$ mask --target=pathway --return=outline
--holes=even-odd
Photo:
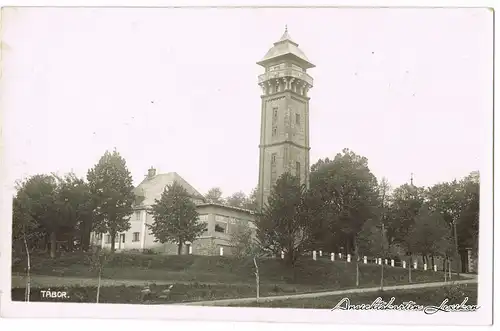
[[[260,302],[280,301],[282,300],[295,299],[314,298],[328,296],[352,294],[353,293],[365,293],[376,292],[380,290],[380,287],[372,287],[370,288],[360,288],[312,293],[289,295],[282,296],[262,297],[258,300]],[[256,297],[251,298],[229,299],[206,301],[202,301],[185,303],[181,303],[181,305],[205,306],[227,306],[237,304],[245,304],[257,302]],[[440,287],[450,285],[450,282],[435,282],[431,283],[426,283],[412,284],[388,286],[384,286],[384,291],[399,290],[403,290],[425,288]],[[462,284],[477,283],[477,277],[474,275],[467,275],[468,280],[454,281],[453,284]]]

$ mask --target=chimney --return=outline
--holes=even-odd
[[[148,170],[148,177],[147,175],[148,179],[149,179],[153,178],[156,174],[156,169],[152,167],[149,169]]]

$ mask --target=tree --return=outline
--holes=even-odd
[[[246,222],[242,221],[238,221],[235,226],[231,232],[230,237],[230,242],[233,249],[233,254],[239,258],[247,256],[254,256],[258,252],[259,248],[257,243],[254,237],[254,232],[250,226]]]
[[[385,224],[387,232],[388,241],[392,244],[400,244],[404,250],[411,252],[412,247],[407,246],[406,240],[409,232],[415,221],[417,215],[424,202],[424,195],[426,189],[412,185],[404,184],[394,190],[388,202],[387,211],[387,215]]]
[[[479,226],[479,197],[480,193],[479,174],[478,172],[473,172],[462,180],[461,179],[460,184],[464,193],[464,198],[462,212],[458,220],[457,225],[458,245],[460,249],[472,248],[476,253],[478,248]]]
[[[390,251],[383,223],[374,221],[373,220],[369,220],[364,223],[362,228],[357,237],[357,250],[364,255],[371,255],[377,258],[382,258],[387,257]],[[380,279],[381,288],[383,288],[384,270],[384,263],[381,263],[381,281]]]
[[[133,190],[133,183],[131,175],[127,168],[125,159],[115,150],[113,153],[106,151],[97,164],[88,172],[87,177],[91,193],[94,210],[93,214],[94,218],[93,230],[98,234],[109,233],[111,238],[111,251],[114,252],[115,248],[115,240],[117,233],[130,230],[130,216],[133,211],[132,205],[136,199]]]
[[[102,273],[104,268],[108,262],[112,258],[107,253],[99,248],[93,247],[91,254],[87,256],[88,262],[90,266],[90,271],[94,271],[97,273],[98,279],[96,299],[96,303],[99,303]]]
[[[413,253],[420,253],[424,258],[424,263],[428,263],[427,258],[429,255],[448,256],[453,250],[453,242],[450,227],[448,226],[439,212],[431,210],[428,205],[424,204],[420,209],[414,224],[408,234],[407,240],[408,246],[413,247]]]
[[[229,206],[241,208],[245,208],[244,207],[248,200],[245,194],[246,193],[240,192],[233,193],[232,195],[226,198],[226,204]]]
[[[257,201],[257,188],[254,188],[251,193],[249,197],[246,200],[243,206],[243,208],[254,211],[257,211],[258,206]]]
[[[89,187],[85,182],[74,174],[70,173],[62,177],[55,176],[58,182],[58,193],[56,202],[59,215],[65,220],[61,230],[67,235],[68,243],[68,248],[72,249],[75,235],[75,230],[78,230],[78,235],[82,250],[87,250],[90,243],[90,238],[92,223],[92,202]]]
[[[368,166],[368,160],[364,157],[358,155],[348,149],[344,149],[341,153],[337,154],[333,160],[327,159],[319,161],[311,167],[311,191],[322,200],[321,215],[315,235],[315,239],[325,250],[338,251],[340,245],[346,246],[346,253],[352,253],[356,242],[355,238],[366,220],[376,218],[379,210],[379,201],[376,178],[371,172]]]
[[[211,188],[205,195],[205,197],[209,202],[214,203],[222,204],[224,203],[224,199],[222,197],[222,192],[220,188],[218,187],[213,187],[215,188]]]
[[[20,184],[14,203],[13,235],[17,236],[20,234],[25,235],[29,229],[43,228],[44,233],[50,235],[50,257],[55,259],[57,234],[63,220],[58,213],[58,209],[56,204],[58,189],[56,181],[54,177],[50,175],[35,175]]]
[[[181,255],[183,244],[187,241],[192,242],[205,231],[205,224],[199,222],[199,216],[196,210],[196,206],[189,196],[185,188],[175,181],[172,185],[168,185],[162,194],[160,200],[156,199],[149,212],[152,216],[154,220],[152,224],[147,226],[155,237],[155,242],[165,243],[168,242],[177,243],[178,247],[178,254]]]
[[[455,181],[436,184],[428,189],[426,193],[426,197],[430,208],[433,211],[439,212],[452,231],[452,236],[454,240],[454,247],[455,249],[453,254],[451,254],[454,258],[456,267],[458,272],[461,264],[459,252],[457,226],[457,224],[463,214],[465,205],[465,192],[462,185],[455,180]]]
[[[308,193],[304,185],[300,185],[298,178],[293,176],[288,173],[284,173],[277,181],[273,187],[267,203],[264,207],[262,214],[258,215],[256,223],[257,227],[257,237],[263,249],[276,255],[281,254],[282,250],[285,255],[285,260],[287,264],[294,266],[301,252],[302,252],[312,244],[312,230],[314,226],[315,211],[318,203],[313,196]]]

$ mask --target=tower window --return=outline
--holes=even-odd
[[[296,176],[299,180],[300,182],[300,162],[296,162]]]
[[[296,124],[299,125],[300,125],[300,114],[297,113],[295,116]]]
[[[276,153],[273,153],[271,157],[271,162],[274,166],[276,163],[276,157],[277,157]]]
[[[278,128],[274,127],[272,129],[272,136],[276,136],[277,134],[277,129]]]
[[[277,118],[278,114],[278,108],[276,107],[274,108],[273,109],[273,118]]]

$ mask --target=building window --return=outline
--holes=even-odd
[[[204,214],[206,215],[199,215],[199,222],[205,225],[205,229],[204,231],[205,233],[208,232],[208,226],[207,228],[208,222],[208,215]]]
[[[215,232],[223,233],[227,233],[228,224],[229,218],[225,216],[217,215],[216,214],[215,221]]]
[[[120,241],[123,243],[125,243],[125,234],[121,234],[120,236],[122,240]]]
[[[300,125],[300,114],[297,113],[295,116],[295,120],[297,121],[295,121],[297,125]]]
[[[111,236],[110,235],[106,235],[106,239],[105,243],[108,244],[112,243],[111,242]]]
[[[300,162],[296,162],[296,176],[299,180],[300,182]]]
[[[277,127],[273,127],[272,130],[272,135],[273,137],[277,135]]]
[[[271,156],[271,162],[273,165],[276,164],[277,153],[273,153]]]
[[[141,213],[140,211],[136,211],[135,213],[135,217],[137,221],[140,221],[141,219]]]
[[[278,115],[278,108],[276,107],[274,108],[273,109],[273,119],[276,119]]]
[[[134,232],[133,235],[133,240],[131,241],[135,242],[138,242],[139,240],[139,232]]]

